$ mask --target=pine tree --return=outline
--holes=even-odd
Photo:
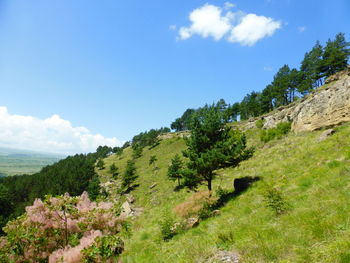
[[[99,159],[96,165],[99,170],[103,170],[104,168],[105,163],[104,162],[102,159]]]
[[[212,181],[215,176],[215,170],[227,166],[236,166],[241,161],[251,156],[252,151],[246,149],[246,139],[244,135],[237,131],[234,131],[227,127],[223,112],[215,105],[210,106],[206,105],[195,113],[192,118],[191,129],[191,136],[185,139],[186,141],[187,149],[183,153],[184,157],[188,158],[187,167],[184,177],[185,181],[191,182],[196,185],[200,183],[206,183],[209,191],[212,191]]]
[[[119,170],[117,166],[116,166],[114,162],[110,167],[110,171],[111,173],[114,178],[118,176],[119,175],[119,171],[117,170]]]
[[[178,186],[180,186],[180,181],[182,177],[183,162],[180,157],[179,154],[177,154],[173,157],[175,158],[172,158],[170,166],[169,165],[167,174],[169,179],[173,181],[177,180],[178,182]]]
[[[298,91],[303,94],[307,94],[313,89],[318,87],[322,85],[322,77],[321,70],[323,51],[323,47],[318,40],[311,51],[305,54],[303,61],[301,63],[300,72],[300,78],[301,82],[298,88]]]
[[[328,40],[326,46],[324,50],[323,59],[321,66],[321,70],[323,74],[323,76],[328,77],[346,68],[347,66],[350,53],[350,43],[345,41],[345,33],[338,33],[334,41]]]
[[[124,174],[123,175],[122,182],[122,186],[127,188],[128,190],[134,182],[138,177],[136,174],[136,169],[134,160],[128,160],[127,163],[126,169]]]

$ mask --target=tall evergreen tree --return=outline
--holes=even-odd
[[[188,159],[187,168],[190,172],[184,173],[185,179],[187,181],[196,184],[205,183],[210,191],[212,190],[212,181],[215,176],[215,170],[227,166],[236,166],[241,161],[249,157],[252,153],[252,151],[246,149],[246,139],[244,135],[237,131],[234,131],[226,125],[226,123],[223,112],[215,105],[210,106],[206,105],[194,114],[191,125],[191,136],[186,139],[187,150],[182,153]]]
[[[319,87],[322,83],[322,77],[321,70],[323,51],[323,47],[318,40],[311,51],[306,53],[300,67],[301,74],[299,75],[300,83],[298,90],[300,93],[305,94],[309,93],[313,89]]]
[[[172,158],[170,166],[169,165],[167,175],[169,179],[174,181],[177,180],[178,182],[178,186],[180,186],[180,181],[182,177],[183,163],[183,162],[180,157],[179,154],[177,154]]]
[[[346,41],[344,33],[338,33],[334,41],[328,40],[325,49],[324,47],[323,60],[321,65],[321,69],[323,76],[328,77],[346,68],[347,66],[350,53],[350,43]]]
[[[127,163],[126,169],[123,175],[122,182],[122,186],[127,188],[128,189],[131,187],[134,182],[138,177],[136,174],[136,169],[134,160],[128,160]]]

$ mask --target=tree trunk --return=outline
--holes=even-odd
[[[208,179],[210,180],[207,180],[208,186],[207,184],[208,188],[208,189],[210,192],[211,194],[212,188],[212,180]]]

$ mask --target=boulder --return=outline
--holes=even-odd
[[[213,258],[218,261],[222,262],[233,263],[238,263],[240,262],[240,258],[238,253],[237,252],[227,251],[218,251],[214,256]]]
[[[127,201],[123,203],[121,208],[121,212],[120,216],[123,217],[127,218],[128,217],[133,216],[133,211],[131,207],[131,206],[128,201]]]
[[[319,142],[326,140],[327,138],[328,137],[336,132],[335,131],[334,129],[328,129],[323,132],[321,134],[318,139]]]
[[[185,228],[188,229],[195,227],[199,224],[199,218],[197,217],[190,217],[192,218],[187,218],[185,221]]]

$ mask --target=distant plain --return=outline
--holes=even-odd
[[[38,172],[47,165],[52,164],[66,157],[63,155],[47,153],[38,152],[16,149],[4,148],[0,148],[0,176],[8,176],[26,174],[32,174]]]

